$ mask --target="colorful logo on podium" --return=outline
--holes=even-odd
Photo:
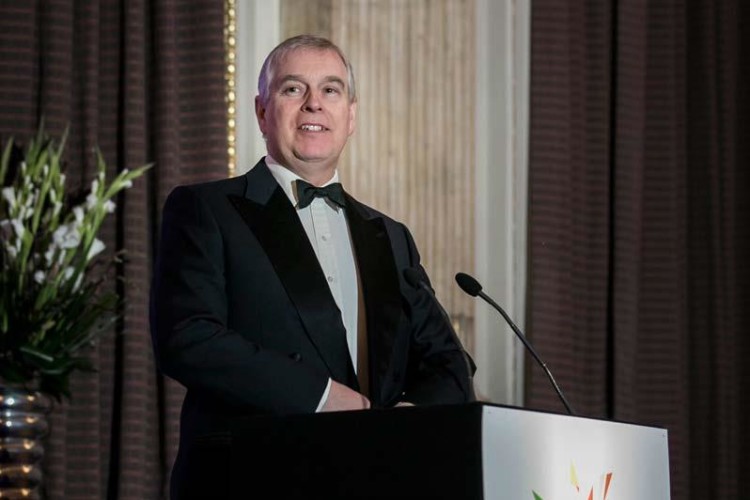
[[[597,495],[594,485],[587,489],[582,490],[576,469],[574,463],[571,461],[570,472],[570,484],[575,489],[567,492],[573,497],[567,496],[576,500],[607,500],[613,476],[613,472],[608,472],[600,476],[599,495]],[[533,500],[544,500],[544,498],[532,489]]]

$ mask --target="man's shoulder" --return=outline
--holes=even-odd
[[[370,206],[349,195],[350,200],[354,202],[355,207],[365,218],[369,219],[380,218],[387,224],[392,225],[403,226],[403,223],[395,219],[381,211]]]
[[[354,203],[354,207],[364,218],[369,220],[378,219],[382,220],[385,228],[392,240],[395,239],[399,240],[405,237],[410,240],[411,234],[408,227],[402,222],[388,215],[381,211],[363,203],[360,201],[350,196],[350,198]]]
[[[242,196],[245,190],[246,182],[243,175],[238,177],[221,179],[204,182],[178,185],[172,189],[164,203],[164,212],[186,211],[190,214],[193,209],[197,210],[224,211],[229,203],[229,199],[234,196]]]
[[[197,195],[204,196],[209,196],[219,194],[241,194],[244,190],[246,183],[245,175],[241,175],[236,177],[218,179],[202,182],[179,185],[174,188],[175,191],[180,190],[189,191]]]
[[[185,184],[176,186],[173,191],[182,191],[189,192],[203,198],[208,198],[220,196],[224,198],[228,195],[240,196],[244,195],[248,185],[248,177],[255,174],[256,181],[259,176],[258,174],[265,166],[262,158],[256,165],[247,172],[233,177],[215,179],[202,182]]]

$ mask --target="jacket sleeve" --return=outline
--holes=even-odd
[[[230,405],[279,414],[314,412],[326,387],[328,375],[250,340],[250,336],[227,328],[228,309],[225,282],[224,244],[219,224],[205,199],[191,187],[179,187],[170,194],[164,207],[161,239],[151,292],[151,332],[158,365],[162,372],[184,385],[188,390],[203,393]]]
[[[403,400],[417,404],[450,404],[474,401],[472,378],[476,368],[472,360],[463,348],[452,327],[444,318],[436,302],[430,294],[421,287],[415,288],[403,282],[403,277],[399,275],[404,296],[407,304],[411,331],[409,355]],[[420,258],[411,234],[403,226],[408,254],[408,266],[417,270],[427,285],[431,287],[429,279],[420,262]],[[399,269],[399,274],[403,273],[403,269]]]

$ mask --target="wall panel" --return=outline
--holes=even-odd
[[[474,212],[475,6],[473,0],[281,0],[281,39],[305,32],[328,36],[347,53],[353,63],[357,80],[359,104],[358,128],[342,158],[340,173],[345,186],[354,196],[408,225],[421,251],[422,259],[440,299],[455,319],[466,347],[472,350],[474,303],[455,286],[453,276],[458,271],[474,272]]]

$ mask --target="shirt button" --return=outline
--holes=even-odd
[[[320,238],[324,241],[328,241],[328,239],[329,239],[327,235],[324,235]]]
[[[328,276],[327,279],[329,283],[333,283],[334,281],[334,277],[332,276]]]

